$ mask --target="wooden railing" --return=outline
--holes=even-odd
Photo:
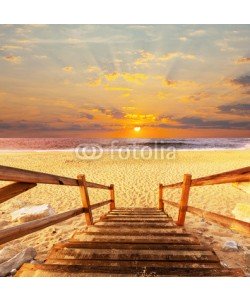
[[[219,224],[223,226],[231,229],[245,234],[250,235],[250,223],[239,220],[229,217],[190,206],[188,204],[189,195],[191,187],[209,185],[228,183],[241,182],[250,182],[250,167],[245,167],[247,168],[243,168],[227,172],[216,174],[209,176],[193,179],[190,174],[185,174],[182,182],[167,185],[159,184],[159,209],[164,210],[164,202],[172,206],[179,208],[178,219],[176,222],[177,225],[182,226],[184,225],[186,213],[187,211],[194,214],[198,215],[208,220]],[[163,199],[163,193],[164,189],[169,188],[178,188],[181,187],[182,191],[180,202],[178,203],[168,200]]]
[[[85,176],[83,175],[78,175],[76,179],[38,172],[31,171],[9,167],[4,166],[0,166],[0,181],[13,181],[15,182],[1,188],[0,189],[0,204],[34,187],[38,184],[54,184],[68,186],[79,186],[82,203],[82,207],[62,213],[37,220],[28,222],[24,224],[18,225],[13,227],[0,230],[0,244],[8,242],[37,231],[57,223],[64,221],[73,217],[85,213],[86,225],[93,225],[93,221],[92,210],[108,204],[110,204],[110,210],[115,209],[115,204],[114,185],[112,184],[108,186],[86,181]],[[91,205],[89,197],[88,188],[106,189],[110,191],[110,199]]]

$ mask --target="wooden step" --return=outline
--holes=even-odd
[[[142,212],[130,211],[131,212],[125,211],[109,211],[108,214],[115,215],[127,215],[131,216],[135,215],[148,216],[152,215],[153,216],[160,216],[164,215],[166,216],[167,214],[165,212],[161,211]]]
[[[150,223],[148,222],[159,223],[171,222],[174,221],[170,218],[166,218],[168,217],[162,219],[160,218],[141,218],[123,217],[104,217],[100,220],[107,222],[139,222],[137,223],[142,222]]]
[[[171,231],[165,232],[153,232],[133,231],[135,230],[128,231],[124,231],[122,227],[120,231],[116,230],[116,231],[102,230],[97,231],[93,230],[87,230],[84,232],[79,232],[75,234],[78,235],[93,235],[98,236],[102,235],[109,236],[129,236],[127,237],[133,236],[144,237],[149,239],[159,237],[166,237],[170,236],[181,237],[192,237],[194,236],[185,232],[169,232]]]
[[[99,260],[77,259],[56,259],[50,258],[44,263],[47,264],[74,265],[78,265],[98,267],[98,266],[115,267],[119,268],[126,267],[132,268],[137,267],[145,267],[143,268],[152,267],[159,267],[172,269],[179,268],[223,268],[219,261],[214,262],[206,261],[186,261],[182,262],[174,261],[159,261],[141,260],[137,261],[133,260],[132,261],[126,260]]]
[[[191,251],[181,250],[147,250],[142,249],[138,250],[122,249],[112,249],[112,252],[108,249],[88,249],[64,248],[56,249],[58,248],[53,248],[49,255],[48,259],[77,259],[100,260],[144,260],[167,261],[201,261],[218,262],[218,258],[213,252],[209,251],[199,251],[195,250]]]
[[[133,235],[127,236],[112,235],[108,235],[102,234],[98,235],[84,234],[86,233],[80,234],[76,233],[73,238],[74,239],[80,241],[90,241],[107,242],[111,242],[130,243],[134,242],[135,243],[159,243],[180,244],[199,244],[199,240],[196,237],[192,236],[164,236],[160,237],[150,236],[150,238],[142,236]]]
[[[113,213],[115,212],[110,212],[106,214],[109,216],[114,216],[112,217],[118,216],[118,217],[122,216],[129,217],[138,217],[142,218],[147,217],[153,217],[158,218],[165,217],[169,217],[169,216],[163,213],[137,213],[135,212],[131,213],[123,212],[117,213],[119,212]]]
[[[105,217],[110,219],[113,218],[135,219],[139,219],[148,220],[152,219],[167,220],[172,219],[164,214],[160,215],[151,215],[145,214],[147,215],[136,214],[130,215],[132,214],[109,214],[111,213],[107,214],[102,218],[106,218]]]
[[[114,234],[123,232],[125,234],[130,233],[131,235],[144,234],[148,235],[153,234],[153,235],[162,234],[167,234],[165,235],[172,233],[186,233],[185,229],[181,227],[177,227],[171,228],[173,227],[165,228],[150,228],[150,227],[146,229],[145,228],[129,227],[121,226],[123,227],[108,227],[108,228],[104,226],[100,227],[94,226],[88,226],[87,229],[81,231],[77,231],[78,235],[79,233],[90,232],[96,232]]]
[[[123,227],[132,228],[144,228],[145,230],[148,228],[157,228],[161,229],[166,228],[183,228],[179,226],[178,226],[173,222],[164,222],[160,223],[154,222],[156,223],[138,222],[119,222],[121,223],[115,222],[106,222],[100,221],[94,224],[94,226],[98,228],[105,228],[103,227],[110,228],[114,227],[119,228],[125,228]]]
[[[80,248],[93,249],[111,249],[109,250],[118,249],[123,249],[138,250],[142,249],[151,250],[176,250],[199,251],[211,251],[214,253],[212,248],[204,245],[196,245],[190,244],[188,245],[184,244],[179,244],[149,243],[145,244],[141,243],[130,243],[108,242],[86,242],[72,241],[68,241],[70,242],[59,243],[54,246],[53,249],[58,248],[56,249],[67,248],[77,248],[82,249]]]
[[[244,273],[238,269],[226,269],[221,265],[218,257],[212,248],[205,245],[201,245],[197,237],[186,232],[184,227],[177,226],[169,216],[165,214],[160,210],[153,208],[145,208],[125,209],[117,208],[107,214],[98,222],[93,226],[89,226],[84,230],[80,230],[74,233],[71,239],[65,242],[56,244],[51,250],[46,260],[45,264],[24,264],[15,276],[81,276],[86,277],[137,276],[141,277],[158,276],[244,276]]]
[[[17,272],[17,276],[33,276],[44,277],[42,276],[51,277],[57,276],[61,277],[68,276],[95,277],[109,277],[113,276],[120,277],[137,276],[141,277],[168,276],[192,276],[197,277],[206,276],[244,276],[244,273],[239,269],[208,268],[152,268],[143,268],[138,267],[134,269],[124,267],[122,268],[113,268],[109,266],[99,267],[92,267],[76,265],[45,264],[41,265],[28,264],[24,264],[22,268]]]
[[[120,211],[137,212],[161,212],[163,211],[154,207],[148,208],[135,207],[131,208],[127,208],[119,207],[120,208],[115,208],[115,209],[111,211],[115,212]]]

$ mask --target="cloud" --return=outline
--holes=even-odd
[[[242,57],[236,60],[236,64],[249,63],[250,63],[250,57]]]
[[[191,54],[187,54],[180,52],[169,52],[171,53],[167,53],[160,57],[159,58],[160,61],[167,61],[175,58],[179,58],[185,60],[195,60],[196,58],[196,56]]]
[[[139,121],[154,121],[156,120],[156,116],[153,114],[127,114],[126,113],[125,118]]]
[[[163,81],[164,85],[169,86],[173,86],[177,85],[177,81],[168,79],[164,79]]]
[[[94,116],[92,114],[81,112],[80,115],[81,118],[85,118],[90,120],[94,118]]]
[[[89,66],[86,71],[89,73],[93,73],[100,72],[100,68],[96,66]]]
[[[132,89],[127,87],[119,86],[111,86],[107,84],[105,84],[104,87],[106,90],[113,91],[124,91],[128,92],[132,91]]]
[[[189,33],[189,36],[195,37],[204,36],[206,33],[206,31],[201,29],[199,30],[195,30]]]
[[[180,118],[175,118],[172,116],[166,115],[162,114],[164,115],[160,115],[157,119],[160,123],[151,126],[156,127],[165,128],[188,129],[212,129],[245,130],[249,130],[250,128],[250,123],[247,121],[241,121],[213,119],[206,119],[198,117],[188,116],[187,116]]]
[[[68,73],[72,73],[74,70],[75,69],[71,66],[66,66],[62,68],[63,71]]]
[[[139,58],[135,61],[135,65],[139,65],[154,61],[156,59],[155,55],[149,52],[144,51],[140,51],[140,58]]]
[[[109,73],[104,75],[104,77],[107,79],[105,80],[112,81],[116,80],[119,76],[120,75],[116,72],[112,72],[114,73]]]
[[[167,78],[162,77],[164,76],[159,76],[158,79],[160,79],[164,87],[172,88],[185,89],[185,90],[190,89],[198,88],[199,86],[199,84],[198,83],[194,81],[180,80],[174,80]]]
[[[232,83],[240,85],[246,87],[250,86],[250,75],[243,75],[239,77],[231,80]]]
[[[0,129],[3,130],[11,130],[14,132],[16,131],[20,133],[20,130],[30,131],[45,132],[53,132],[74,131],[85,131],[98,130],[102,131],[113,130],[109,127],[99,123],[78,124],[74,124],[70,123],[61,125],[62,124],[60,121],[60,126],[50,123],[29,121],[23,120],[21,121],[10,121],[6,122],[0,121]]]
[[[122,73],[121,75],[122,77],[125,81],[139,84],[143,84],[141,83],[149,78],[148,77],[146,74],[140,73]]]
[[[44,55],[34,55],[35,58],[41,60],[48,59],[48,56]]]
[[[168,61],[173,59],[192,60],[200,60],[199,58],[192,54],[189,54],[181,52],[169,52],[162,55],[156,55],[152,53],[143,51],[139,51],[140,57],[136,59],[135,64],[136,65],[142,65],[150,63],[157,63],[157,64]]]
[[[97,79],[92,79],[87,82],[88,85],[94,87],[101,85],[102,81],[101,78],[95,78]]]
[[[2,45],[0,48],[0,51],[12,51],[19,50],[23,50],[23,47],[18,45],[15,45],[10,44],[6,45]]]
[[[179,37],[179,40],[185,42],[188,40],[187,37],[182,36],[184,37]]]
[[[91,109],[94,111],[97,111],[108,116],[110,116],[116,119],[120,119],[124,117],[124,113],[120,110],[115,108],[106,108],[102,106],[97,106]]]
[[[222,120],[209,120],[196,117],[184,117],[178,120],[181,124],[183,129],[185,127],[191,128],[208,129],[239,129],[243,130],[250,129],[250,123],[246,121],[242,121]]]
[[[126,72],[122,73],[114,72],[112,73],[108,73],[104,75],[105,79],[108,81],[114,81],[120,78],[128,82],[139,84],[143,84],[141,83],[149,78],[148,77],[146,74],[142,73],[130,73]]]
[[[14,64],[18,64],[22,63],[22,59],[23,61],[22,57],[18,56],[10,55],[6,56],[4,56],[3,59],[8,62]]]
[[[250,116],[250,104],[248,103],[239,103],[235,104],[227,104],[219,106],[217,108],[219,112],[219,113],[228,114],[237,115],[246,116]]]

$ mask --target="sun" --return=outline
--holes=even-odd
[[[136,132],[140,132],[141,131],[141,127],[137,126],[138,127],[134,127],[134,131]]]

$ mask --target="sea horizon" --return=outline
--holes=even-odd
[[[150,149],[154,150],[165,149],[167,150],[172,149],[184,151],[221,150],[245,150],[250,149],[250,138],[174,138],[118,138],[114,139],[108,138],[36,138],[0,138],[0,152],[15,152],[32,151],[36,152],[51,151],[73,151],[80,146],[82,147],[90,145],[96,145],[101,147],[105,152],[118,150],[120,151],[129,149],[142,150]]]

